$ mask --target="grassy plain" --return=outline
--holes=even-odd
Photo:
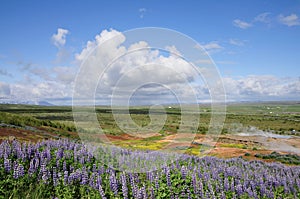
[[[142,137],[125,134],[115,121],[114,114],[126,114],[122,108],[113,110],[107,106],[97,106],[95,109],[100,128],[102,128],[106,138],[112,143],[119,146],[129,148],[149,150],[156,150],[171,149],[180,152],[196,155],[200,155],[210,149],[210,154],[221,157],[228,157],[243,156],[247,159],[258,159],[263,156],[254,156],[257,154],[268,154],[273,151],[265,147],[263,142],[257,138],[249,139],[238,136],[235,134],[247,131],[252,128],[276,134],[298,136],[300,131],[300,102],[265,102],[263,103],[232,103],[227,105],[226,117],[221,136],[211,136],[208,138],[207,133],[211,116],[211,107],[208,105],[199,105],[200,111],[198,128],[189,132],[188,131],[177,137],[176,136],[180,127],[181,117],[181,111],[179,106],[165,106],[165,111],[167,114],[166,121],[162,129],[157,132],[150,132],[152,136]],[[71,106],[43,106],[21,105],[10,105],[2,104],[0,107],[0,139],[14,138],[25,141],[35,141],[43,139],[53,139],[64,138],[79,139],[75,126]],[[149,107],[144,106],[142,107],[131,107],[129,111],[132,119],[139,127],[146,127],[150,122],[149,111]],[[96,141],[101,141],[102,137],[98,134],[93,132],[86,132]],[[294,140],[293,148],[299,147],[298,142]],[[197,105],[190,105],[192,110]],[[270,140],[274,142],[279,142],[279,140]],[[290,140],[284,139],[289,144]],[[157,114],[161,114],[158,110]]]

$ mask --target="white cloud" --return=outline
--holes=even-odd
[[[66,29],[58,28],[57,33],[52,35],[52,41],[55,46],[59,48],[64,46],[66,42],[66,35],[70,32]]]
[[[110,100],[113,94],[117,99],[122,100],[122,96],[131,93],[136,89],[135,97],[143,102],[169,102],[167,103],[177,102],[171,91],[173,91],[188,103],[193,97],[192,89],[196,88],[198,98],[202,100],[210,100],[209,91],[206,85],[189,63],[177,56],[170,54],[164,54],[157,50],[151,49],[149,43],[142,41],[125,46],[126,40],[125,35],[115,30],[103,30],[99,35],[96,35],[94,40],[88,41],[82,51],[75,56],[75,60],[79,66],[58,66],[50,68],[45,68],[29,65],[26,69],[26,74],[24,80],[16,83],[9,84],[0,82],[0,97],[14,96],[19,99],[25,100],[38,99],[58,99],[71,98],[73,94],[74,81],[78,68],[81,64],[85,63],[87,67],[85,71],[81,71],[82,76],[76,79],[83,82],[79,86],[79,94],[92,93],[92,96],[86,95],[90,100],[95,98],[104,103]],[[248,76],[237,79],[229,78],[223,78],[224,85],[227,91],[228,99],[241,100],[291,99],[300,99],[300,83],[299,79],[289,78],[279,78],[272,76]],[[210,51],[224,49],[218,42],[214,41],[203,45],[206,50]],[[204,57],[198,61],[204,65],[211,64],[210,60]],[[166,46],[165,49],[174,52],[178,51],[176,46]],[[224,61],[219,63],[228,64],[232,64]],[[239,40],[231,40],[237,44]],[[135,87],[140,85],[140,89]],[[201,72],[206,73],[202,69]]]
[[[30,68],[28,71],[32,74],[42,79],[43,80],[51,80],[51,73],[50,69],[42,67],[33,67],[35,68]]]
[[[236,46],[244,46],[245,42],[241,40],[237,39],[231,39],[230,38],[229,43]]]
[[[251,75],[253,76],[242,77],[235,79],[227,77],[228,78],[223,78],[223,80],[228,99],[241,100],[295,100],[299,99],[300,95],[300,80],[297,78],[279,78],[274,76],[268,75],[257,76]]]
[[[71,52],[68,50],[64,48],[60,48],[56,55],[56,61],[55,59],[54,63],[59,64],[63,63],[68,60],[71,56]]]
[[[235,19],[233,22],[233,25],[242,29],[246,29],[251,27],[253,25],[250,23],[246,22],[239,19]]]
[[[48,81],[44,82],[35,82],[30,84],[22,83],[16,83],[11,85],[11,96],[14,96],[15,99],[24,101],[35,100],[39,99],[39,100],[55,98],[63,98],[67,97],[72,96],[72,87],[69,86],[71,85],[66,84],[62,84],[58,82],[52,81]]]
[[[219,42],[214,41],[203,45],[204,49],[209,51],[210,50],[220,49],[224,48],[217,43]]]
[[[60,64],[65,62],[69,58],[71,53],[65,48],[66,41],[66,37],[69,32],[68,30],[60,28],[58,28],[57,33],[52,35],[52,42],[58,49],[58,51],[56,55],[56,59],[54,61],[55,64]]]
[[[10,85],[6,83],[2,82],[0,82],[0,98],[8,98],[10,95],[11,90],[10,89]]]
[[[55,80],[64,84],[65,84],[69,85],[73,83],[75,79],[78,67],[73,67],[57,66],[58,67],[54,67],[52,71],[53,71],[54,76],[54,80]]]
[[[258,15],[254,18],[254,21],[265,23],[270,23],[271,19],[269,17],[270,13],[269,12],[265,12],[263,13],[262,13]]]
[[[100,95],[102,99],[106,97],[109,98],[113,93],[119,92],[119,94],[113,96],[118,98],[121,91],[125,96],[125,94],[133,91],[136,86],[147,86],[140,91],[140,95],[145,94],[144,90],[149,90],[149,88],[146,84],[152,82],[165,85],[169,88],[177,91],[186,97],[190,97],[191,93],[184,93],[191,90],[188,87],[190,83],[195,80],[197,74],[192,65],[177,56],[173,54],[167,54],[161,53],[157,50],[152,50],[146,41],[140,41],[132,44],[126,47],[123,45],[126,39],[123,34],[115,30],[105,31],[99,34],[94,41],[88,41],[86,47],[78,54],[76,56],[77,61],[84,64],[86,70],[81,72],[82,76],[77,77],[77,81],[81,81],[85,83],[79,84],[79,95],[81,96],[92,97],[87,94],[95,91],[95,82],[99,82],[97,90],[98,98]],[[154,97],[156,93],[161,93],[162,87],[152,85],[151,88],[157,91],[151,95],[147,94],[148,100],[152,96],[156,100],[164,100],[162,95],[161,98]],[[175,46],[166,46],[166,50],[179,54],[180,54]],[[115,60],[113,63],[110,64],[111,60]],[[107,39],[114,37],[111,41]],[[87,55],[89,55],[88,59],[85,59]],[[114,59],[118,57],[120,59]]]
[[[125,41],[125,37],[119,32],[115,30],[111,29],[109,30],[103,30],[98,36],[97,34],[94,41],[88,41],[86,45],[83,50],[79,53],[75,55],[75,58],[77,62],[81,63],[96,47],[108,40],[109,40],[111,41],[105,45],[111,48],[107,49],[107,51],[108,54],[114,54],[110,52],[116,49],[119,44],[124,42]],[[115,39],[111,40],[109,39],[113,38]]]
[[[291,26],[295,26],[300,25],[300,21],[297,15],[295,14],[291,14],[287,16],[285,16],[281,14],[278,17],[279,22],[290,27]]]
[[[213,41],[211,42],[202,44],[201,46],[196,46],[196,48],[201,49],[203,48],[208,54],[212,54],[220,51],[223,49],[224,49],[224,47],[220,45],[217,41]]]
[[[171,53],[176,54],[174,55],[182,56],[182,55],[177,49],[174,45],[170,46],[166,46],[165,49]]]
[[[141,8],[137,11],[139,11],[140,17],[141,19],[145,17],[144,16],[147,10],[146,8]]]

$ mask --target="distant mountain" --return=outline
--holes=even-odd
[[[43,106],[54,106],[54,104],[52,104],[46,101],[40,101],[39,100],[38,105]]]
[[[54,104],[52,104],[46,101],[30,101],[32,100],[27,101],[11,100],[3,100],[5,101],[0,100],[0,104],[17,104],[32,105],[48,106],[54,106]]]

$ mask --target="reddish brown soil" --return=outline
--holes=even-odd
[[[256,150],[252,150],[253,147],[260,146],[255,140],[249,141],[243,139],[239,137],[237,138],[232,136],[222,135],[216,144],[214,149],[211,150],[208,155],[211,155],[222,158],[229,158],[238,157],[242,156],[244,159],[253,160],[262,160],[255,157],[255,154],[271,154],[272,150],[261,149]],[[49,132],[47,128],[38,128],[41,132],[34,132],[27,130],[15,128],[9,128],[5,127],[0,129],[0,141],[6,139],[17,139],[21,141],[25,141],[36,142],[43,139],[47,138],[49,139],[57,137],[57,134]],[[196,144],[192,144],[188,141],[184,141],[184,138],[194,138],[194,142],[201,143],[205,140],[206,145],[214,142],[214,137],[207,138],[205,135],[185,134],[180,135],[180,134],[175,135],[171,134],[156,142],[167,142],[168,144],[165,149],[169,149],[174,148],[179,146],[183,146],[200,147]],[[144,138],[135,137],[127,134],[117,135],[103,135],[95,134],[94,137],[102,139],[107,139],[111,142],[116,141],[142,140]],[[240,144],[247,146],[247,149],[236,148],[230,147],[225,147],[221,145],[225,143]],[[299,147],[299,140],[294,139],[290,139],[290,143],[295,146]],[[70,135],[75,136],[78,134],[74,132],[69,132]],[[264,160],[262,161],[271,162],[275,160]],[[245,156],[246,152],[250,154],[250,156]]]
[[[57,138],[61,137],[59,135],[51,132],[48,128],[42,128],[44,127],[35,128],[39,131],[35,132],[31,131],[20,128],[0,127],[0,143],[2,139],[3,140],[7,139],[11,140],[16,139],[21,141],[32,142],[37,142],[37,141],[45,139]],[[77,136],[77,133],[73,132],[68,132],[69,135],[75,137]],[[51,129],[54,130],[56,129]]]
[[[33,134],[32,132],[25,130],[21,129],[9,128],[0,128],[0,140],[9,139],[17,139],[23,141],[29,141],[36,142],[41,139],[43,139],[43,137],[37,134]]]
[[[107,138],[112,141],[119,141],[134,140],[141,140],[141,138],[131,136],[127,134],[124,134],[120,135],[106,135]]]

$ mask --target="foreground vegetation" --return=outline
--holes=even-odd
[[[5,141],[0,144],[0,198],[121,198],[300,198],[300,167],[290,167],[275,163],[269,164],[258,161],[247,162],[240,158],[227,160],[210,157],[201,158],[196,156],[182,155],[167,164],[161,164],[162,167],[153,166],[150,161],[157,160],[168,160],[169,154],[165,153],[146,151],[133,151],[125,149],[101,146],[90,151],[85,145],[67,140],[50,140],[32,144],[20,143],[16,141],[11,142]],[[146,173],[135,173],[139,168],[147,165],[151,166]],[[133,160],[137,160],[133,165]]]
[[[270,154],[255,154],[255,158],[256,157],[264,159],[273,160],[283,163],[288,164],[300,165],[300,156],[296,154],[281,154],[277,152],[273,152]]]

